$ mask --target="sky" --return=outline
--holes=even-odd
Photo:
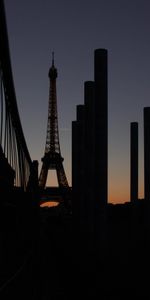
[[[150,105],[150,0],[52,0],[5,0],[5,6],[9,39],[11,59],[19,112],[26,141],[32,160],[39,160],[39,173],[41,168],[41,158],[43,157],[46,139],[46,132],[48,108],[49,85],[48,72],[51,62],[51,52],[55,51],[55,65],[58,71],[57,86],[57,97],[61,153],[64,158],[64,166],[69,183],[71,185],[71,122],[76,119],[76,105],[84,103],[84,81],[94,80],[94,50],[98,48],[106,48],[108,52],[108,138],[109,202],[118,203],[129,201],[130,197],[130,122],[139,122],[139,198],[143,198],[143,108]],[[56,179],[50,171],[47,184],[53,185]]]

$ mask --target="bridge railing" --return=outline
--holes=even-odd
[[[0,162],[1,166],[0,175],[0,181],[7,185],[9,183],[11,185],[14,179],[14,185],[22,187],[25,191],[26,190],[28,183],[32,166],[32,162],[28,150],[24,136],[20,119],[17,105],[15,89],[13,79],[10,56],[8,37],[6,22],[5,12],[3,0],[0,0]]]

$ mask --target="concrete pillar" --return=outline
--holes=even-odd
[[[108,187],[108,103],[107,76],[107,50],[103,49],[96,49],[94,55],[94,79],[95,83],[94,110],[94,158],[93,156],[94,164],[94,169],[93,184],[95,207],[95,243],[96,255],[102,258],[106,255],[107,233],[107,209]]]
[[[75,220],[78,222],[77,220],[79,220],[79,199],[78,182],[78,174],[79,156],[78,138],[78,125],[77,121],[73,121],[72,124],[72,211],[74,220]]]
[[[95,198],[98,207],[102,207],[107,204],[108,190],[108,131],[108,107],[107,92],[108,94],[107,87],[107,50],[103,49],[96,49],[94,55],[94,70],[95,90],[94,113],[94,182]]]
[[[150,201],[150,107],[144,107],[144,194],[145,200],[146,200]]]
[[[84,163],[84,167],[86,176],[84,178],[84,184],[85,204],[85,208],[87,227],[87,231],[92,233],[94,229],[93,230],[94,214],[94,188],[93,184],[94,180],[93,181],[94,171],[94,142],[93,144],[94,138],[94,82],[92,81],[86,81],[84,84],[84,94],[85,116],[85,146]]]
[[[77,108],[77,121],[72,122],[72,180],[73,202],[73,214],[79,224],[81,230],[83,227],[85,215],[84,198],[84,105],[78,105]]]
[[[130,198],[131,202],[136,202],[134,201],[138,200],[138,123],[136,122],[132,122],[130,126]]]

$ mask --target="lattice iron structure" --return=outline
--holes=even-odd
[[[44,157],[42,159],[42,166],[40,175],[39,180],[39,185],[41,188],[45,188],[46,182],[47,180],[48,170],[56,170],[57,178],[59,187],[62,188],[67,188],[69,187],[66,175],[64,169],[63,164],[63,160],[64,160],[61,155],[59,139],[58,121],[57,104],[57,95],[56,86],[57,70],[54,64],[54,51],[52,54],[52,65],[49,71],[48,75],[50,82],[49,98],[48,115],[47,130],[46,141]]]

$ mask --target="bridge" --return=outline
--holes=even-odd
[[[14,83],[11,63],[7,25],[5,13],[4,1],[0,0],[0,200],[0,226],[2,230],[0,232],[0,238],[3,242],[2,253],[0,250],[0,264],[1,268],[0,285],[0,299],[10,299],[13,294],[17,300],[17,294],[20,299],[39,299],[39,270],[37,269],[39,257],[39,228],[40,222],[39,213],[40,205],[47,201],[56,201],[60,203],[69,198],[71,190],[68,185],[62,163],[63,160],[60,153],[60,148],[56,150],[57,146],[48,145],[49,139],[47,136],[46,145],[45,156],[59,156],[59,163],[55,160],[55,168],[57,169],[58,177],[61,187],[59,188],[45,188],[45,185],[40,185],[42,179],[45,183],[48,170],[53,166],[43,163],[40,179],[38,177],[38,161],[32,161],[26,142],[19,114]],[[53,136],[58,124],[48,124],[53,127]],[[53,141],[56,145],[58,142],[58,136]],[[53,74],[54,68],[54,61],[51,69]],[[19,295],[19,290],[23,290],[23,294]],[[53,81],[52,73],[49,80]],[[56,115],[49,119],[56,119]],[[54,100],[50,97],[50,102]],[[32,296],[30,293],[32,290]]]
[[[18,109],[16,96],[12,72],[10,56],[8,37],[5,14],[3,1],[1,0],[0,3],[0,163],[2,167],[0,169],[0,183],[1,181],[0,189],[4,191],[8,190],[8,188],[12,190],[14,186],[19,187],[24,191],[30,190],[35,184],[34,182],[34,173],[36,164],[32,162],[26,143],[21,123]]]
[[[56,102],[56,95],[55,84],[53,76],[56,71],[54,64],[54,57],[49,78],[52,85],[50,89],[49,108],[49,112],[50,116],[48,125],[53,128],[51,136],[47,136],[44,157],[50,156],[56,159],[48,164],[49,160],[44,160],[39,181],[38,174],[38,162],[31,159],[25,138],[19,114],[12,69],[5,12],[4,1],[0,0],[0,200],[0,241],[2,241],[2,247],[0,247],[0,267],[1,271],[0,282],[0,300],[9,299],[15,296],[15,299],[41,299],[39,265],[39,261],[41,258],[41,253],[39,253],[40,233],[43,228],[40,229],[41,215],[40,205],[47,201],[55,201],[62,204],[65,198],[65,204],[71,196],[71,190],[68,185],[63,166],[58,137],[58,125],[56,121],[56,114],[53,115],[54,108],[50,103],[55,101],[55,112],[57,111]],[[57,172],[60,188],[45,188],[45,184],[38,184],[46,181],[47,173],[50,168],[55,168]],[[59,266],[62,262],[57,260],[53,265],[54,272],[56,263]],[[52,137],[53,143],[49,143]],[[43,265],[42,267],[43,273],[45,272]],[[55,93],[51,92],[55,89]],[[55,94],[55,99],[52,98]],[[49,132],[49,127],[46,131]],[[55,134],[57,128],[57,135]],[[42,239],[45,234],[43,233]]]
[[[31,159],[24,135],[18,110],[15,89],[12,72],[8,37],[4,4],[2,0],[0,2],[0,166],[1,164],[0,173],[0,191],[5,194],[9,191],[14,192],[18,188],[25,192],[31,193],[36,195],[40,187],[41,192],[41,186],[44,190],[46,181],[47,175],[49,169],[56,169],[60,188],[66,188],[68,193],[69,187],[62,163],[63,159],[61,156],[59,141],[57,109],[56,90],[56,84],[57,70],[54,65],[54,53],[53,56],[52,65],[49,71],[50,88],[47,133],[45,150],[42,167],[39,179],[38,178],[38,162]]]

